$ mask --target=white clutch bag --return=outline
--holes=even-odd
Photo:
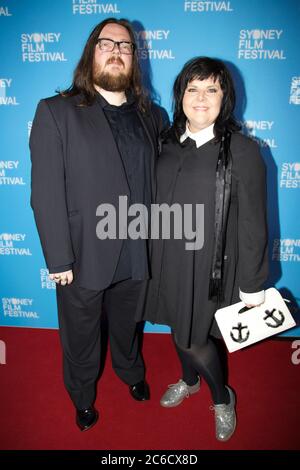
[[[265,291],[265,301],[262,305],[248,309],[243,302],[240,302],[216,311],[215,318],[229,352],[233,352],[240,349],[271,336],[276,335],[295,326],[296,324],[280,293],[274,288],[270,288]]]

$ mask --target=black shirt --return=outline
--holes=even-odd
[[[137,107],[134,98],[128,95],[128,101],[120,106],[110,105],[103,96],[99,94],[98,96],[103,110],[109,124],[122,161],[130,192],[130,200],[128,200],[128,206],[136,203],[143,204],[150,210],[151,200],[150,159],[150,153],[151,149],[150,144],[137,111]],[[144,278],[142,274],[148,266],[147,240],[138,239],[132,240],[128,238],[124,240],[115,274],[112,282],[117,282],[131,278],[136,280],[140,280]],[[130,221],[130,217],[128,217],[128,224]]]

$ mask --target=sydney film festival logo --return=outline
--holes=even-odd
[[[263,148],[265,147],[270,148],[277,148],[277,145],[274,133],[274,121],[268,120],[247,120],[239,122],[241,125],[246,135],[248,135],[251,139],[255,141]]]
[[[238,53],[238,59],[251,60],[286,60],[285,54],[283,49],[278,48],[283,36],[283,29],[242,29],[239,34]]]
[[[12,78],[0,78],[0,106],[16,106],[20,104],[17,100],[16,96],[13,95],[12,86],[12,82],[13,82]]]
[[[14,160],[0,160],[0,186],[3,185],[13,186],[18,185],[24,186],[26,184],[23,179],[23,177],[18,175],[19,169],[19,163],[21,162]]]
[[[228,1],[184,1],[183,3],[185,12],[197,13],[214,12],[218,13],[227,12],[232,12],[233,10],[232,6],[232,2]]]
[[[63,51],[58,50],[61,39],[61,33],[53,32],[42,32],[40,33],[25,33],[21,34],[21,39],[22,61],[25,62],[63,62],[67,60]]]
[[[72,0],[72,11],[73,15],[90,15],[94,14],[95,15],[104,14],[109,15],[120,14],[121,12],[119,8],[117,3],[110,3],[97,0]]]
[[[281,167],[280,186],[280,188],[293,189],[295,189],[300,188],[300,162],[284,162]]]
[[[27,122],[27,128],[28,140],[30,137],[32,126],[32,122],[31,120]]]
[[[292,104],[296,105],[300,105],[300,76],[294,76],[296,77],[292,77],[290,91],[290,96],[289,103]]]
[[[174,60],[175,58],[174,54],[172,49],[168,49],[168,42],[170,38],[170,30],[159,29],[161,30],[146,30],[136,31],[135,34],[139,57],[140,59],[169,60]]]
[[[24,246],[26,239],[26,234],[22,233],[0,233],[0,255],[9,256],[33,256],[29,248]]]
[[[52,281],[49,277],[49,270],[46,268],[41,268],[40,270],[40,274],[41,288],[51,290],[56,289],[56,285],[54,281]]]
[[[2,298],[2,302],[3,312],[4,317],[13,318],[35,319],[39,319],[39,316],[37,312],[33,310],[33,304],[34,300],[31,298],[10,298],[4,297],[6,298]]]
[[[288,262],[300,262],[300,239],[274,239],[273,244],[272,261]]]
[[[1,5],[0,8],[0,18],[1,16],[5,17],[9,17],[13,15],[12,14],[7,5]]]

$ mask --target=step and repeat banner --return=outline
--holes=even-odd
[[[174,79],[186,61],[195,56],[204,55],[222,59],[226,62],[234,77],[238,98],[236,113],[244,132],[259,142],[268,170],[268,195],[270,242],[270,285],[276,286],[290,302],[299,326],[286,334],[300,336],[299,315],[296,307],[300,297],[300,143],[300,63],[299,59],[300,29],[300,0],[266,0],[196,1],[174,0],[117,0],[111,3],[100,0],[0,0],[0,109],[1,129],[0,154],[0,325],[43,328],[58,328],[54,284],[49,280],[30,205],[30,160],[28,142],[35,110],[39,100],[69,86],[74,68],[80,56],[87,37],[96,24],[110,16],[123,17],[133,21],[145,83],[154,98],[171,114],[171,91]],[[169,331],[164,327],[156,327],[147,323],[146,331]]]

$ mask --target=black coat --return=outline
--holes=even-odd
[[[178,143],[166,142],[158,160],[157,171],[157,203],[204,204],[204,244],[202,249],[195,251],[187,251],[185,247],[186,239],[152,240],[152,279],[146,284],[137,315],[137,319],[168,325],[175,331],[178,343],[184,347],[188,347],[192,343],[201,345],[205,343],[209,333],[220,335],[213,319],[217,308],[239,301],[239,288],[246,293],[253,293],[262,290],[268,274],[267,251],[266,197],[265,166],[256,143],[243,135],[236,133],[232,135],[231,146],[233,165],[231,195],[224,259],[224,281],[225,301],[219,306],[213,301],[208,299],[210,277],[214,244],[216,166],[220,145],[210,141],[197,149],[192,141],[181,147]]]
[[[67,98],[58,95],[41,101],[38,105],[32,128],[30,142],[32,166],[32,187],[31,202],[47,266],[50,272],[60,272],[73,269],[79,285],[88,289],[102,290],[111,283],[119,257],[123,240],[99,240],[96,235],[96,226],[100,219],[96,215],[96,208],[102,203],[108,203],[118,207],[120,195],[129,197],[129,189],[122,161],[108,123],[101,106],[97,99],[92,106],[77,106],[81,99],[80,95]],[[159,113],[156,107],[147,113],[138,113],[147,136],[145,144],[150,146],[152,183],[158,147],[157,143],[161,125]],[[140,279],[147,279],[146,269]],[[152,187],[153,194],[156,189]]]

